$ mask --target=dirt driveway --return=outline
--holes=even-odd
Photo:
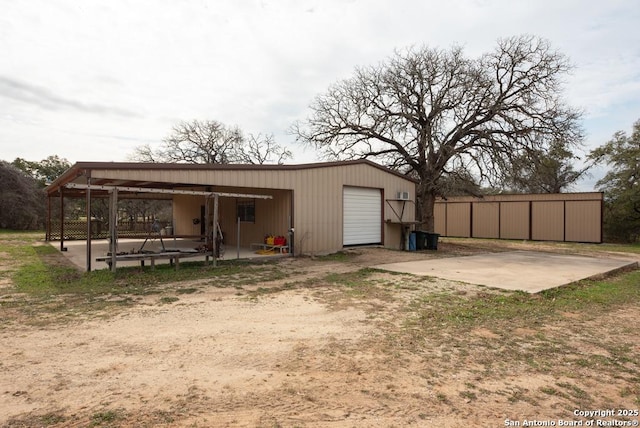
[[[0,425],[11,427],[62,426],[265,426],[343,427],[362,426],[506,426],[504,421],[578,419],[573,410],[638,409],[640,402],[640,331],[640,305],[637,301],[596,314],[593,310],[564,312],[539,317],[514,315],[513,319],[457,325],[436,318],[424,320],[430,305],[447,304],[447,299],[487,299],[507,293],[449,281],[373,271],[365,268],[385,262],[473,253],[478,249],[444,243],[439,254],[409,254],[377,249],[358,250],[339,259],[287,259],[269,267],[285,273],[283,280],[248,283],[205,279],[163,286],[161,294],[141,295],[132,304],[116,310],[73,313],[73,308],[26,320],[23,312],[5,312],[0,337]]]

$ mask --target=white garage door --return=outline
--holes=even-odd
[[[377,189],[350,187],[344,187],[343,194],[343,245],[380,244],[382,240],[381,235],[382,213],[382,202],[381,191]]]

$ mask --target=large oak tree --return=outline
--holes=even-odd
[[[327,158],[342,159],[369,158],[416,177],[419,181],[417,198],[421,209],[421,220],[426,230],[434,231],[433,211],[436,196],[446,196],[446,183],[472,178],[493,185],[501,181],[506,174],[513,171],[512,160],[529,153],[544,151],[551,142],[560,142],[567,148],[580,142],[582,135],[578,122],[582,113],[564,103],[561,90],[562,79],[570,69],[569,61],[542,39],[527,35],[499,40],[496,49],[477,58],[466,57],[461,47],[446,50],[423,47],[400,51],[379,65],[356,69],[353,77],[337,82],[312,102],[310,117],[293,125],[293,132],[299,141],[312,145]]]

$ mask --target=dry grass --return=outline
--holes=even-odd
[[[585,281],[537,295],[503,291],[436,279],[377,271],[368,267],[399,257],[444,257],[528,247],[539,244],[488,241],[446,240],[438,253],[408,255],[380,249],[363,249],[312,259],[285,260],[263,266],[229,266],[214,273],[197,267],[177,279],[171,271],[158,270],[150,276],[140,270],[129,270],[130,284],[122,277],[106,277],[87,282],[87,277],[70,275],[66,286],[31,287],[10,285],[0,295],[5,336],[65,328],[61,321],[72,319],[71,327],[94,323],[150,306],[159,314],[181,315],[187,308],[221,308],[238,300],[253,303],[256,311],[270,301],[285,304],[295,297],[321,303],[329,315],[360,311],[365,315],[355,324],[346,324],[340,336],[321,336],[296,343],[288,354],[270,361],[265,353],[262,369],[255,369],[258,386],[248,387],[242,383],[213,387],[206,383],[186,386],[183,393],[126,406],[107,401],[97,407],[47,408],[0,419],[6,427],[77,426],[408,426],[504,426],[505,419],[573,419],[573,409],[637,409],[640,405],[640,291],[640,272],[627,272],[597,281]],[[29,275],[10,254],[30,254],[28,249],[6,248],[31,246],[27,238],[0,246],[0,263],[10,268],[6,278],[29,277],[48,282],[46,271],[28,264]],[[33,400],[30,390],[15,389],[4,393],[7,400]],[[166,361],[183,357],[186,349],[164,349]],[[6,369],[25,356],[6,354],[0,366]],[[229,376],[240,376],[248,367],[229,363]],[[545,250],[571,251],[566,245],[545,244]],[[109,366],[94,376],[110,376],[117,366]],[[34,259],[49,267],[48,259],[34,250]],[[60,379],[59,390],[69,387]],[[594,252],[591,247],[573,251]],[[142,393],[125,390],[121,394]],[[265,335],[257,341],[269,341]]]

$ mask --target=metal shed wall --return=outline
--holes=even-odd
[[[447,222],[446,216],[447,208],[447,204],[435,204],[434,210],[434,214],[435,232],[443,236],[447,236],[447,232],[446,228]]]
[[[454,203],[448,204],[446,214],[446,226],[447,236],[464,237],[471,237],[471,203],[465,202],[461,203]]]
[[[472,236],[480,238],[500,238],[500,204],[496,202],[489,202],[487,203],[477,203],[473,204],[472,229]]]
[[[444,236],[465,236],[483,238],[522,239],[580,242],[602,242],[602,217],[603,193],[589,192],[587,193],[544,194],[492,195],[481,198],[467,197],[450,197],[446,200],[436,200],[435,215],[436,232]],[[469,206],[470,219],[461,214],[464,206]],[[470,232],[465,235],[469,222],[472,226]]]
[[[272,195],[274,199],[254,199],[256,213],[255,222],[240,222],[240,246],[248,246],[252,243],[262,242],[266,234],[287,236],[291,214],[291,199],[289,191],[281,190],[269,190],[261,193]],[[195,196],[175,195],[173,201],[173,220],[175,233],[179,235],[199,235],[201,226],[192,224],[194,217],[200,219],[201,207],[205,202],[204,198]],[[237,215],[237,202],[248,200],[243,198],[219,198],[219,223],[224,236],[225,245],[236,245],[238,228]],[[241,193],[247,189],[233,188],[222,188],[214,187],[210,190],[231,193]],[[213,207],[212,202],[209,199],[211,215]]]
[[[565,223],[564,214],[564,201],[532,201],[531,206],[531,240],[564,241],[564,227]]]
[[[241,189],[243,193],[268,193],[278,190],[288,191],[293,205],[293,223],[296,235],[296,253],[329,253],[342,249],[343,219],[343,186],[351,186],[381,189],[384,200],[395,198],[397,192],[409,192],[411,202],[415,200],[415,182],[369,162],[355,161],[342,163],[314,164],[301,166],[211,167],[180,165],[126,165],[120,169],[117,164],[101,168],[99,163],[90,165],[92,180],[110,182],[152,182],[184,184],[189,187],[208,186],[217,189]],[[401,228],[394,213],[389,204],[383,202],[381,225],[384,246],[399,249],[401,238]],[[192,218],[201,216],[198,203],[189,203],[182,209],[174,202],[174,207],[185,222],[184,226],[190,231]],[[410,222],[415,219],[415,209],[408,207],[405,211],[403,221]],[[221,209],[224,214],[227,208],[224,204]],[[278,232],[267,230],[261,233]]]
[[[530,211],[529,202],[513,201],[515,202],[500,202],[500,234],[499,238],[504,239],[530,239]]]
[[[567,201],[565,208],[565,241],[588,242],[602,242],[602,205],[601,201]]]

